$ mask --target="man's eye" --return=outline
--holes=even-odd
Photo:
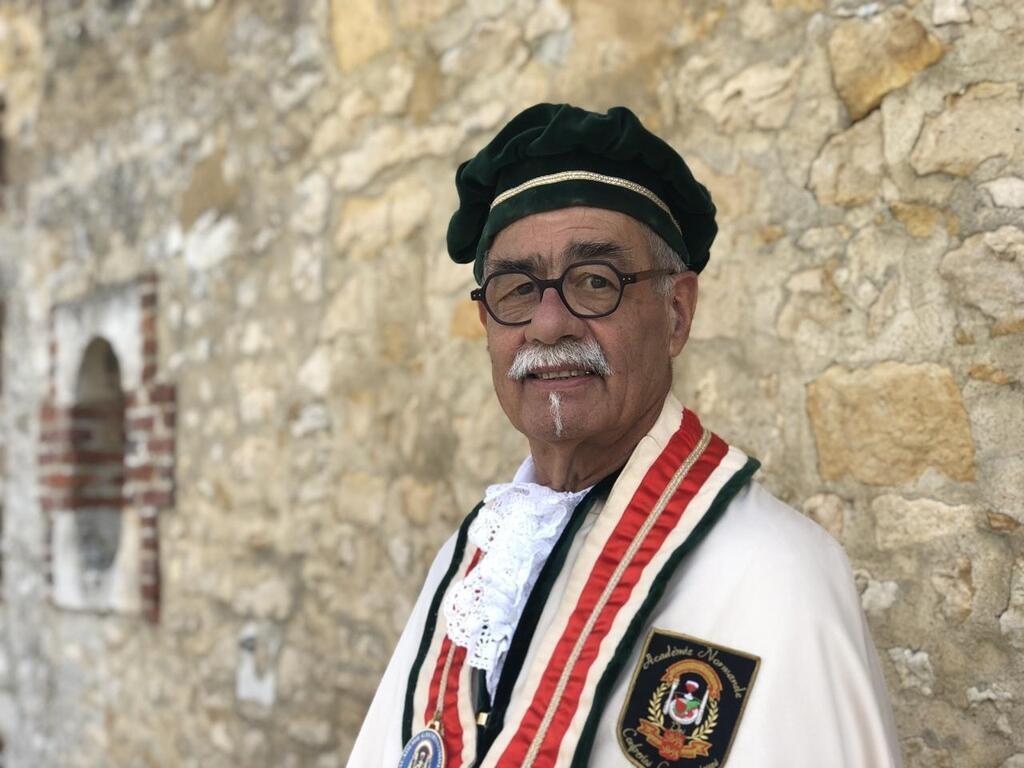
[[[581,283],[582,287],[591,290],[603,290],[609,288],[611,285],[610,281],[605,277],[601,275],[591,273],[583,276]]]
[[[527,280],[513,285],[504,290],[500,298],[501,301],[508,300],[513,300],[528,297],[534,293],[535,287],[533,283]]]
[[[532,282],[525,282],[518,285],[513,289],[513,294],[520,296],[525,296],[530,294],[534,291],[534,286]]]

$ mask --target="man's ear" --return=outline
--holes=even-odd
[[[487,323],[487,312],[483,302],[481,301],[477,301],[478,315],[480,323],[486,331]]]
[[[686,271],[675,277],[673,287],[670,295],[672,320],[673,324],[670,336],[670,355],[675,358],[682,350],[688,340],[697,303],[698,289],[698,277],[696,272]]]

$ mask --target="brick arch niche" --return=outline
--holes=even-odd
[[[40,445],[41,507],[46,515],[48,566],[54,605],[64,609],[141,615],[153,623],[159,618],[159,513],[174,504],[175,388],[157,378],[156,279],[151,275],[132,282],[98,289],[75,301],[56,305],[50,314],[50,388],[41,413],[42,430]]]

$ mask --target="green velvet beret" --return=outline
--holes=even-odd
[[[633,112],[624,107],[614,107],[602,115],[567,104],[545,104],[531,106],[512,119],[476,156],[460,165],[455,176],[460,203],[448,226],[447,241],[449,254],[456,263],[474,263],[474,274],[478,283],[482,282],[484,257],[497,233],[514,221],[535,213],[573,206],[590,206],[621,211],[650,226],[681,256],[687,268],[698,273],[708,261],[710,246],[717,232],[716,209],[706,188],[696,180],[678,152],[645,128]]]

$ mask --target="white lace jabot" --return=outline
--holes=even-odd
[[[453,587],[443,603],[448,635],[456,645],[467,648],[467,664],[486,671],[488,689],[493,694],[511,639],[532,589],[546,560],[577,506],[590,488],[577,492],[559,492],[536,483],[532,458],[527,457],[511,483],[490,486],[485,492],[484,503],[468,532],[468,539],[485,553],[470,573]]]

